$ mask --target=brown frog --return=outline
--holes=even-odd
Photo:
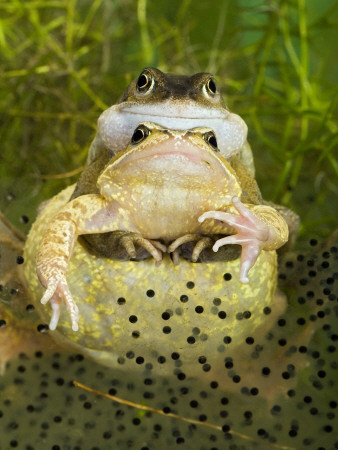
[[[124,150],[138,124],[145,121],[152,122],[170,129],[183,130],[204,126],[212,128],[216,135],[220,151],[224,157],[239,153],[243,163],[254,175],[254,167],[251,149],[246,141],[247,133],[247,126],[241,117],[229,111],[224,102],[218,90],[213,76],[209,73],[198,73],[191,76],[164,73],[158,69],[149,67],[144,69],[137,78],[131,82],[118,102],[102,113],[98,120],[98,132],[91,146],[88,157],[89,164],[108,148],[114,153]]]

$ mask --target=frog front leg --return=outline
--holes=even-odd
[[[263,205],[245,205],[240,201],[238,197],[233,197],[232,202],[239,214],[237,215],[221,211],[209,211],[201,215],[198,220],[201,224],[207,219],[213,219],[225,222],[238,232],[237,234],[218,239],[212,248],[216,253],[221,246],[231,244],[238,244],[242,246],[240,277],[241,282],[248,283],[248,272],[255,263],[259,255],[262,250],[275,250],[282,246],[288,239],[288,229],[287,224],[274,208]]]
[[[56,328],[60,314],[62,299],[63,299],[70,314],[72,323],[72,327],[74,331],[78,331],[78,323],[79,313],[78,308],[74,301],[67,285],[66,276],[69,260],[76,240],[77,230],[76,223],[70,219],[70,213],[66,210],[57,214],[42,239],[37,254],[37,264],[36,269],[39,280],[42,285],[46,290],[41,300],[41,304],[46,304],[49,300],[53,311],[49,326],[52,330]]]
[[[56,329],[59,318],[63,300],[70,314],[73,330],[78,331],[79,311],[69,289],[66,278],[70,258],[78,236],[83,234],[102,233],[118,230],[126,230],[135,228],[132,223],[127,212],[113,201],[109,202],[99,195],[89,194],[72,200],[60,210],[52,220],[40,243],[37,255],[37,274],[42,286],[47,290],[40,301],[45,305],[49,300],[53,310],[49,329]],[[157,262],[161,259],[161,252],[154,247],[152,253]]]

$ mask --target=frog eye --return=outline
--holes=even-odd
[[[149,71],[143,71],[138,78],[136,84],[136,88],[139,93],[146,93],[150,91],[154,85],[154,79],[152,75]]]
[[[203,136],[204,140],[216,151],[220,151],[219,150],[217,146],[217,142],[216,137],[214,133],[214,132],[211,131],[206,133]]]
[[[213,96],[215,95],[217,90],[216,85],[213,79],[214,78],[209,78],[206,83],[204,87],[207,94]]]
[[[146,127],[144,125],[140,125],[140,126],[136,128],[131,139],[131,143],[135,145],[141,142],[150,134],[150,130]]]

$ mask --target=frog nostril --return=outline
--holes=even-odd
[[[210,94],[212,95],[216,94],[217,89],[214,80],[212,78],[208,78],[210,79],[206,82],[206,91]]]
[[[152,88],[153,84],[153,78],[151,74],[146,71],[145,71],[141,73],[136,83],[136,87],[138,92],[142,93],[146,93],[147,92]]]
[[[131,139],[131,143],[133,144],[137,144],[144,140],[150,133],[150,130],[146,127],[142,125],[136,128]]]
[[[212,132],[208,132],[203,135],[204,139],[214,150],[218,151],[218,149],[216,137],[214,133]]]

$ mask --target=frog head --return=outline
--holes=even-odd
[[[98,120],[98,139],[102,145],[116,153],[124,149],[128,143],[133,132],[138,124],[145,121],[154,123],[170,129],[181,130],[190,129],[198,127],[211,127],[214,131],[219,144],[219,149],[223,156],[228,157],[238,152],[245,143],[247,135],[247,127],[244,121],[237,115],[230,112],[225,105],[217,88],[213,76],[208,73],[198,73],[191,76],[164,73],[155,68],[146,68],[141,73],[138,78],[131,82],[118,103],[112,106],[102,113]],[[96,142],[90,150],[89,161],[93,161],[98,146]]]
[[[197,219],[202,212],[215,208],[219,210],[231,204],[232,197],[241,195],[241,189],[233,169],[219,151],[215,134],[210,127],[199,127],[188,130],[171,130],[150,122],[143,122],[136,127],[130,143],[125,150],[115,155],[105,168],[98,179],[98,187],[101,195],[108,200],[114,199],[122,207],[133,214],[141,222],[140,216],[144,216],[144,234],[154,229],[158,220],[173,223],[172,217],[176,217],[175,221],[182,229],[190,223],[193,230],[198,224]],[[170,230],[166,230],[166,236],[172,237],[173,225]]]

